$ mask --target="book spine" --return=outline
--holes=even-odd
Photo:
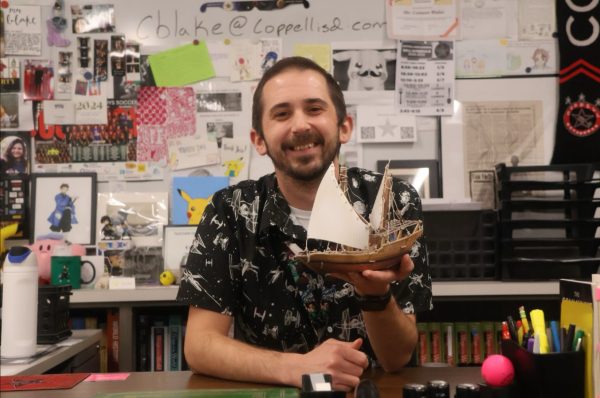
[[[431,362],[438,363],[442,363],[442,338],[441,327],[440,323],[436,322],[429,322],[429,329],[431,344]]]
[[[418,337],[418,352],[417,357],[418,365],[422,365],[430,361],[429,344],[429,335],[427,323],[421,323],[417,323]]]
[[[138,319],[137,330],[137,351],[136,360],[137,358],[136,369],[138,371],[151,371],[150,360],[150,328],[149,317],[146,315],[139,315]]]
[[[470,322],[469,324],[471,343],[471,363],[479,365],[482,363],[484,355],[484,349],[482,329],[480,322]]]
[[[108,364],[108,372],[119,372],[119,329],[118,310],[109,310],[107,314],[107,323],[106,327],[107,333]]]
[[[457,338],[457,350],[458,356],[457,361],[457,365],[467,365],[471,362],[470,347],[471,349],[470,336],[470,332],[467,323],[461,322],[456,322],[455,326]]]
[[[153,364],[152,371],[164,371],[165,357],[165,326],[153,326],[152,329],[153,340],[152,344],[153,360]]]
[[[454,329],[455,331],[454,323],[450,322],[445,322],[442,324],[444,345],[445,358],[445,362],[451,366],[454,366],[456,363],[456,343]]]
[[[169,371],[177,371],[181,370],[181,340],[180,325],[169,325],[169,343],[170,341],[169,350]]]
[[[494,326],[493,322],[482,322],[482,329],[484,349],[484,359],[491,355],[499,353],[498,352],[496,347]]]

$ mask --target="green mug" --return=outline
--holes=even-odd
[[[71,285],[73,289],[79,289],[82,283],[85,284],[89,284],[94,280],[96,271],[94,265],[89,261],[82,261],[80,256],[51,256],[51,285],[63,285],[67,284]],[[86,272],[85,275],[90,275],[89,280],[83,280],[81,270],[83,266],[88,266],[91,268],[91,272]]]

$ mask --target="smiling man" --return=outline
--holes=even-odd
[[[431,309],[431,287],[425,242],[421,239],[410,254],[398,258],[393,267],[379,271],[366,271],[332,275],[316,274],[294,258],[291,246],[314,248],[323,247],[327,242],[306,240],[306,229],[317,190],[325,171],[334,162],[337,176],[344,172],[348,182],[348,197],[356,210],[368,219],[382,176],[366,170],[341,168],[338,164],[339,147],[350,139],[353,121],[347,114],[342,92],[334,79],[314,62],[299,56],[282,59],[266,72],[256,88],[253,106],[251,139],[257,153],[271,157],[276,171],[255,181],[245,181],[217,192],[203,214],[183,274],[177,300],[190,305],[184,350],[187,362],[195,372],[235,380],[301,386],[302,374],[322,372],[332,374],[334,389],[349,391],[357,385],[364,370],[369,366],[381,366],[388,371],[398,370],[409,361],[417,340],[415,312]],[[421,201],[413,187],[401,180],[393,180],[394,201],[409,195],[404,218],[421,219]],[[233,337],[229,332],[233,324]]]

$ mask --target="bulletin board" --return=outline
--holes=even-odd
[[[139,43],[141,54],[152,54],[201,40],[209,44],[220,46],[234,45],[242,40],[269,39],[281,39],[283,56],[293,55],[296,44],[327,44],[334,48],[358,47],[367,42],[382,43],[380,48],[396,47],[397,41],[387,38],[386,1],[342,0],[325,0],[293,1],[284,8],[271,10],[259,9],[258,3],[246,2],[243,11],[235,4],[232,11],[216,2],[200,2],[193,0],[123,0],[112,2],[115,31],[108,33],[95,33],[88,35],[94,39],[105,39],[110,43],[112,35],[123,35],[126,40]],[[451,201],[467,200],[468,186],[465,182],[465,162],[461,103],[495,101],[537,101],[541,104],[543,137],[543,156],[536,159],[548,162],[553,142],[556,89],[555,68],[550,68],[546,75],[521,78],[459,78],[463,76],[474,77],[463,70],[456,81],[455,111],[452,116],[418,116],[416,124],[417,138],[402,142],[356,143],[356,131],[352,141],[343,147],[358,148],[353,156],[360,158],[360,166],[376,171],[378,160],[438,160],[441,164],[440,176],[443,183],[443,197]],[[99,192],[123,191],[167,191],[173,177],[187,175],[185,171],[167,169],[165,173],[149,173],[151,178],[140,178],[138,183],[133,179],[99,183]],[[196,128],[203,133],[214,133],[217,129],[234,130],[247,138],[250,127],[250,113],[248,108],[254,83],[246,82],[237,86],[244,86],[241,102],[247,109],[238,114],[233,124],[212,121]],[[73,32],[74,21],[70,11],[72,5],[100,5],[112,3],[101,0],[74,1],[66,0],[65,5],[68,24],[64,37],[72,42],[70,50],[76,52],[77,37]],[[268,157],[259,157],[251,147],[249,178],[256,178],[273,170]],[[513,39],[502,51],[511,52],[511,62],[531,62],[529,54],[534,47],[520,47]],[[52,0],[11,0],[10,4],[41,5],[41,20],[45,21],[52,17]],[[55,58],[56,48],[46,45],[46,31],[42,29],[43,34],[40,59]],[[27,119],[32,125],[31,111],[27,106],[19,106],[19,118],[27,130]],[[221,89],[226,90],[237,83],[208,81],[191,85],[194,90],[201,86],[222,84]],[[386,96],[376,96],[361,105],[390,105]],[[470,0],[461,0],[458,9],[473,6]],[[470,44],[480,49],[491,47],[472,40]],[[551,59],[556,64],[556,54],[550,47]],[[540,46],[553,46],[554,42],[543,41]],[[113,95],[113,87],[107,87],[107,96]],[[68,171],[68,168],[58,166],[54,171]],[[475,39],[476,30],[472,30],[468,39]],[[492,57],[483,51],[477,58]],[[505,16],[506,20],[514,20],[508,10]],[[353,96],[347,95],[349,104],[353,105]],[[503,58],[497,58],[498,63],[503,64]],[[464,53],[473,54],[473,49]],[[216,68],[217,76],[222,71]],[[485,40],[496,40],[487,36]]]

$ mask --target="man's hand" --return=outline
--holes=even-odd
[[[373,295],[377,296],[385,294],[389,288],[390,282],[404,280],[412,271],[414,267],[413,262],[408,254],[404,254],[399,259],[383,260],[390,263],[390,267],[379,270],[365,270],[360,272],[334,273],[328,274],[334,277],[347,281],[353,285],[357,294],[364,295]]]
[[[350,342],[344,342],[330,338],[308,353],[303,355],[302,362],[300,365],[302,374],[315,373],[315,372],[331,374],[332,378],[332,388],[335,390],[346,391],[350,391],[356,387],[364,370],[368,365],[368,359],[365,353],[358,351],[363,342],[360,338]]]

